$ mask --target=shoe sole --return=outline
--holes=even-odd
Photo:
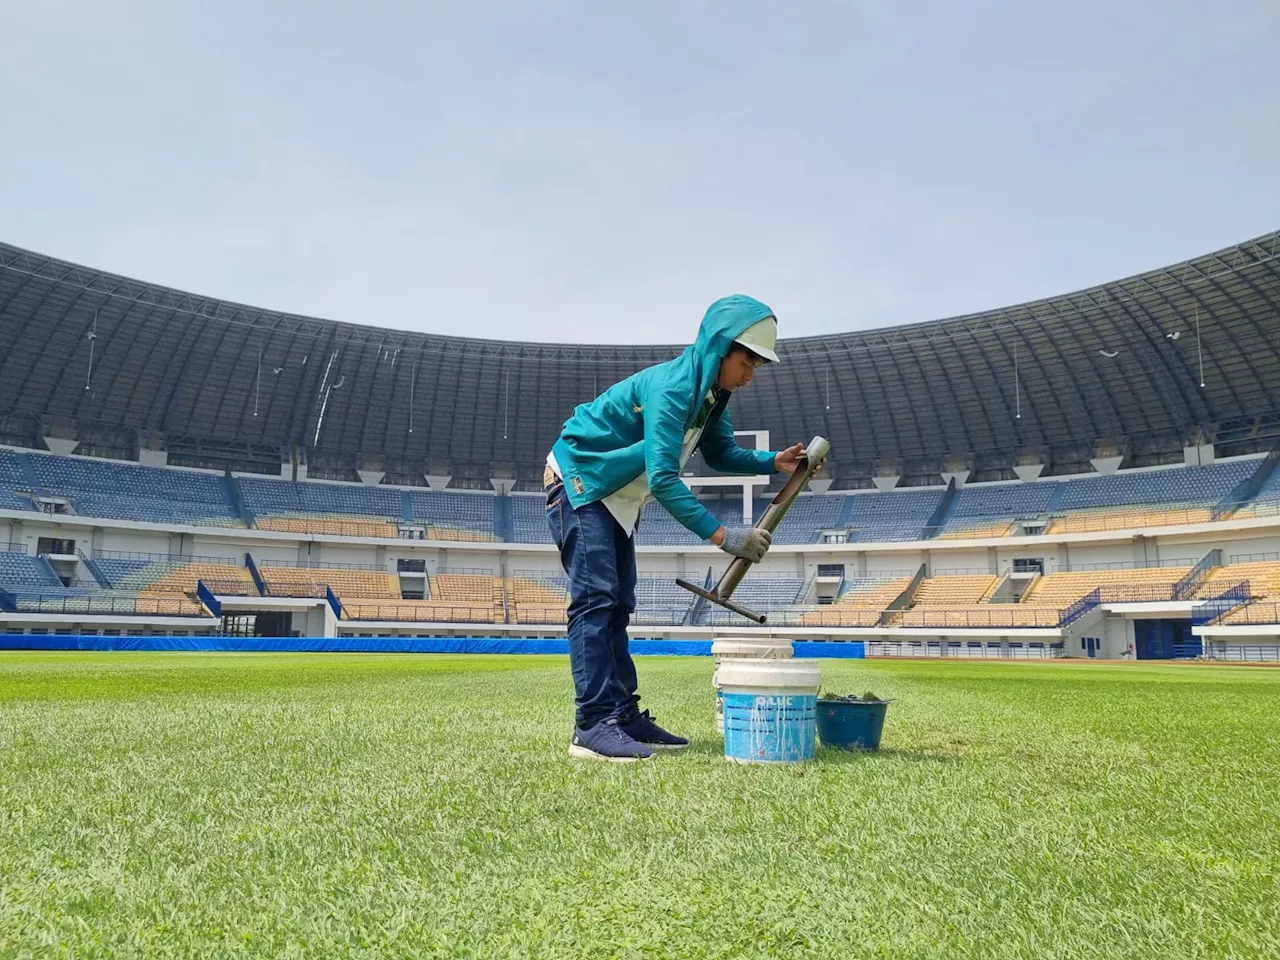
[[[689,744],[670,744],[648,743],[646,745],[655,750],[680,751],[688,748]]]
[[[571,744],[568,752],[571,757],[582,759],[587,759],[618,763],[633,763],[653,759],[652,755],[648,757],[617,757],[601,754],[581,745]]]

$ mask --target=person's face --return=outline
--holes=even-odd
[[[723,390],[734,391],[749,384],[753,378],[755,370],[767,362],[765,359],[745,349],[733,349],[722,361],[717,379],[717,386]]]

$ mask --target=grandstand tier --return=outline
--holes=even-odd
[[[176,525],[246,527],[303,535],[480,542],[551,543],[542,496],[521,494],[499,497],[490,494],[415,490],[368,485],[221,476],[190,470],[158,468],[0,448],[0,508],[37,513],[39,497],[57,496],[68,500],[68,513]],[[1245,480],[1272,467],[1270,459],[1246,458],[1205,466],[1122,472],[1112,476],[967,486],[959,491],[940,522],[935,522],[946,501],[944,487],[873,492],[807,494],[797,499],[775,535],[775,543],[800,545],[819,542],[826,533],[852,543],[1016,536],[1022,532],[1015,521],[1036,518],[1052,533],[1075,533],[1199,523],[1250,516],[1280,515],[1280,498],[1272,499],[1268,484],[1247,502],[1228,499]],[[703,542],[673,519],[659,503],[648,502],[635,537],[640,546],[695,546]],[[724,525],[741,524],[741,500],[719,496],[704,502]],[[762,513],[768,501],[757,500],[754,515]]]

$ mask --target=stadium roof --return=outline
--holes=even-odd
[[[536,487],[546,452],[573,406],[645,365],[670,358],[678,346],[604,346],[491,341],[379,328],[269,311],[156,286],[0,244],[0,437],[37,446],[41,435],[73,435],[89,452],[163,443],[176,461],[239,466],[300,455],[326,476],[348,475],[361,465],[384,469],[400,483],[435,472],[473,480],[512,475]],[[1020,457],[1040,456],[1055,473],[1085,469],[1099,442],[1116,444],[1134,465],[1179,459],[1184,445],[1198,435],[1236,453],[1267,446],[1280,432],[1280,236],[1278,231],[1187,262],[1058,297],[934,322],[779,342],[783,364],[768,367],[729,405],[737,429],[769,429],[776,444],[823,434],[831,438],[836,486],[864,486],[877,469],[934,480],[947,465],[968,464],[980,478],[1004,477]],[[691,337],[703,305],[690,307]]]

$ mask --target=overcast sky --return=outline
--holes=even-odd
[[[708,302],[728,292],[749,292],[775,307],[784,337],[925,321],[1063,292],[1201,254],[1280,227],[1280,4],[1273,0],[1122,2],[631,2],[219,2],[89,3],[76,0],[0,0],[0,239],[73,261],[229,300],[360,323],[497,338],[607,342],[687,342]]]

